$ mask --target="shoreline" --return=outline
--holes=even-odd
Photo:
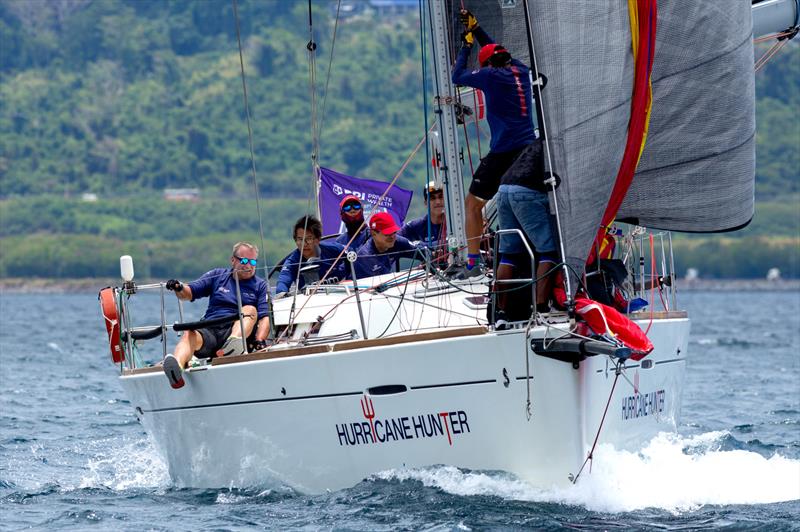
[[[117,278],[48,279],[0,278],[0,294],[29,294],[52,293],[66,294],[75,293],[98,293],[102,288],[121,285],[121,280]],[[697,279],[690,281],[678,278],[676,285],[678,292],[710,291],[800,291],[800,279],[782,279],[771,281],[764,279]],[[139,282],[143,284],[158,282],[159,280],[146,280]]]

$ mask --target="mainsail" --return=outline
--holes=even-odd
[[[754,91],[750,4],[743,2],[697,2],[693,0],[660,0],[652,78],[653,102],[647,142],[632,183],[616,217],[655,228],[684,231],[726,231],[745,225],[753,215],[754,163]],[[529,1],[533,38],[538,70],[548,78],[542,100],[549,145],[549,163],[562,180],[557,195],[566,260],[580,272],[598,231],[618,173],[628,135],[634,74],[629,1],[562,0],[555,2]],[[531,66],[523,1],[465,0],[462,5],[474,13],[486,31],[518,58]],[[451,2],[454,39],[459,28],[456,14],[462,2]]]

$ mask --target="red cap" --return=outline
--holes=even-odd
[[[492,43],[484,46],[480,49],[478,56],[479,64],[482,66],[486,66],[491,56],[497,53],[503,52],[507,52],[505,48],[501,45],[496,43]]]
[[[399,231],[401,229],[396,224],[392,216],[387,212],[380,212],[372,215],[369,221],[370,230],[378,231],[385,235],[390,235]]]
[[[347,195],[341,200],[340,205],[340,210],[347,203],[351,201],[361,204],[361,200],[356,196],[352,195]]]

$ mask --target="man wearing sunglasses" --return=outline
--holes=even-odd
[[[269,324],[266,281],[256,275],[258,248],[247,242],[239,242],[234,245],[230,261],[231,267],[212,269],[196,280],[185,284],[173,278],[166,282],[166,289],[174,291],[178,299],[190,301],[209,296],[209,303],[203,321],[238,315],[236,284],[237,278],[241,296],[244,330],[242,332],[240,320],[221,325],[211,325],[201,329],[185,331],[172,354],[168,354],[164,361],[163,369],[172,387],[178,389],[185,384],[182,372],[193,356],[204,358],[244,353],[244,339],[249,338],[255,327],[255,348],[264,348],[269,332]]]
[[[358,197],[351,195],[346,195],[340,203],[340,213],[342,221],[345,225],[346,231],[340,234],[335,240],[335,242],[351,249],[357,250],[366,242],[369,237],[369,232],[364,220],[364,211],[363,206]]]
[[[279,297],[289,292],[292,285],[296,283],[298,291],[305,287],[306,277],[299,271],[312,263],[318,263],[319,266],[312,277],[316,279],[324,279],[328,281],[341,280],[347,277],[345,266],[344,247],[336,242],[322,242],[322,224],[318,219],[312,216],[303,216],[294,224],[293,235],[297,249],[284,258],[276,288],[276,292]]]

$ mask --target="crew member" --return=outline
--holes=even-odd
[[[359,198],[353,195],[346,195],[340,203],[340,213],[341,219],[345,226],[346,230],[335,239],[335,242],[351,249],[356,250],[364,244],[369,238],[369,231],[365,223],[363,205]]]
[[[417,253],[419,246],[398,235],[400,228],[395,222],[391,214],[387,212],[380,212],[372,215],[369,221],[371,237],[358,251],[358,258],[355,264],[357,278],[369,277],[391,273],[396,269],[400,258],[413,258]]]
[[[186,284],[174,279],[167,281],[166,288],[174,292],[179,299],[191,301],[209,296],[209,303],[203,321],[238,315],[237,290],[237,278],[241,297],[243,319],[220,325],[212,325],[200,329],[186,331],[178,343],[173,354],[168,354],[163,363],[163,369],[172,387],[181,388],[185,383],[181,373],[194,355],[198,358],[242,354],[245,350],[244,342],[256,327],[254,348],[259,349],[265,347],[269,331],[269,323],[267,297],[267,285],[265,280],[255,275],[259,250],[256,246],[247,242],[238,242],[233,247],[229,268],[212,269],[196,280]],[[241,321],[245,325],[242,332]]]
[[[473,176],[465,206],[465,220],[468,251],[467,268],[469,276],[480,261],[479,247],[483,224],[482,210],[484,206],[497,192],[501,177],[525,147],[536,139],[532,119],[534,111],[529,80],[529,68],[521,62],[513,58],[503,46],[494,42],[479,25],[475,17],[468,10],[461,10],[461,20],[465,27],[462,37],[462,46],[452,71],[452,82],[482,90],[486,98],[487,116],[491,134],[490,151],[481,161]],[[473,71],[467,71],[467,63],[475,38],[482,45],[478,57],[481,68]]]
[[[288,293],[293,283],[297,282],[297,290],[302,289],[306,283],[305,275],[297,275],[302,267],[314,262],[320,264],[313,277],[318,278],[323,278],[327,281],[340,280],[347,278],[344,255],[342,245],[335,242],[321,242],[322,230],[322,224],[318,219],[312,216],[302,216],[295,224],[293,230],[293,236],[297,249],[284,258],[276,287],[276,293],[278,298]]]

